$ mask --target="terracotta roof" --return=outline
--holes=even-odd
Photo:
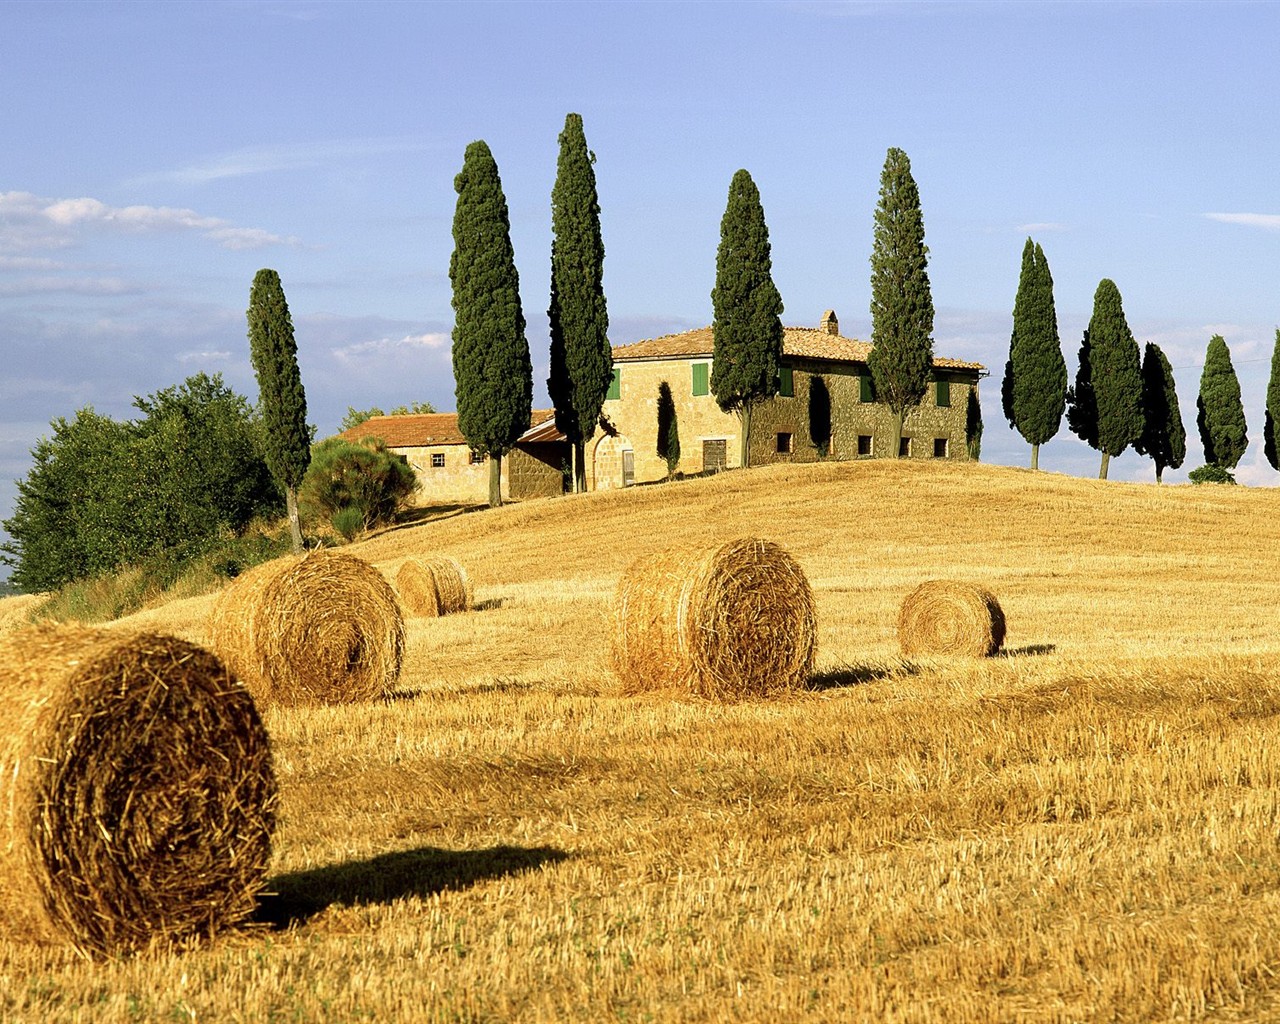
[[[554,409],[544,412],[537,412],[532,415],[532,427],[517,440],[517,444],[564,441],[568,440],[567,436],[555,426]],[[541,421],[538,417],[544,417]]]
[[[442,413],[375,416],[337,435],[347,440],[356,441],[368,437],[382,438],[389,448],[425,447],[436,445],[466,445],[466,439],[457,428],[457,413]],[[550,410],[536,410],[531,413],[531,425],[538,428],[550,418],[554,426],[554,412]]]
[[[865,362],[872,347],[870,343],[812,328],[784,327],[783,355],[846,362]],[[711,356],[714,346],[712,326],[613,347],[613,358],[618,361]],[[984,370],[983,364],[935,356],[933,362],[936,367],[955,369]]]

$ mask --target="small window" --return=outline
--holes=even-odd
[[[936,383],[936,406],[940,408],[949,408],[951,404],[950,389],[950,382],[946,380],[938,380]]]
[[[857,442],[857,452],[859,456],[870,456],[872,453],[872,435],[859,435]]]
[[[873,379],[869,374],[863,374],[860,378],[860,402],[865,403],[873,403],[875,400],[875,391]]]
[[[911,453],[911,438],[905,436],[900,438],[899,449],[899,457],[902,458],[910,457]]]
[[[948,438],[935,438],[933,444],[933,454],[934,458],[946,458],[948,453]]]
[[[486,460],[486,456],[484,453],[480,453],[473,451],[469,451],[469,456],[468,460],[470,465],[483,464]]]
[[[778,395],[782,397],[794,397],[794,375],[792,367],[782,367],[779,371],[779,386]]]
[[[776,436],[776,450],[778,454],[791,454],[793,451],[793,434],[788,432],[779,432]]]
[[[444,453],[431,453],[431,469],[444,468],[445,464],[445,457]]]
[[[692,396],[705,396],[709,394],[709,363],[694,363],[692,367]]]
[[[612,378],[606,396],[606,400],[616,400],[620,399],[620,368],[614,368],[612,372]]]

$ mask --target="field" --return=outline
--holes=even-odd
[[[258,928],[193,952],[89,964],[66,951],[0,943],[0,1021],[1020,1021],[1280,1020],[1280,508],[1275,490],[1105,483],[1004,468],[880,462],[773,468],[461,514],[391,531],[351,548],[390,573],[407,557],[436,551],[459,559],[474,579],[478,609],[442,619],[412,620],[399,699],[371,706],[266,713],[283,794],[274,865]],[[820,616],[818,666],[810,691],[782,700],[723,706],[620,694],[608,668],[609,600],[631,559],[671,544],[698,545],[755,534],[783,544],[808,572]],[[1005,654],[981,661],[902,661],[894,632],[901,598],[929,577],[980,580],[998,595],[1009,622]],[[178,601],[130,619],[204,643],[211,596]]]

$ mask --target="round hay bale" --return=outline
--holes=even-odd
[[[898,640],[903,655],[952,655],[983,657],[994,655],[1003,644],[1006,627],[1004,614],[995,596],[983,587],[958,581],[932,580],[921,584],[902,602],[898,622]]]
[[[716,701],[760,697],[805,686],[812,668],[817,638],[813,596],[803,570],[783,548],[769,541],[743,537],[704,551],[674,549],[638,560],[625,573],[615,594],[611,660],[625,692],[671,689]]]
[[[405,611],[409,614],[424,617],[434,617],[468,610],[471,605],[470,583],[463,567],[454,559],[442,555],[419,560],[410,559],[403,563],[396,575],[395,586]]]
[[[257,699],[288,705],[355,703],[385,696],[399,679],[405,641],[402,615],[394,590],[373,566],[356,556],[319,549],[299,558],[290,557],[266,563],[242,575],[218,597],[210,624],[214,648]]]
[[[236,926],[253,913],[269,861],[276,792],[269,741],[251,697],[212,653],[177,638],[157,633],[123,633],[66,625],[35,625],[0,640],[0,850],[0,928],[12,939],[71,944],[85,954],[116,954],[187,943]]]

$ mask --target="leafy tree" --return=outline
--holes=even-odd
[[[297,362],[297,350],[291,318],[279,275],[272,269],[265,268],[258,271],[252,284],[247,314],[251,359],[259,387],[260,402],[265,428],[265,451],[267,464],[285,494],[294,552],[301,552],[303,545],[297,506],[297,490],[305,474],[310,458],[310,431],[306,422],[306,399]]]
[[[713,306],[713,359],[710,386],[721,410],[738,414],[740,421],[740,466],[749,466],[750,423],[754,404],[777,393],[783,331],[780,317],[784,304],[771,276],[771,250],[760,194],[748,171],[740,168],[732,178],[717,251],[716,282],[711,294]]]
[[[872,348],[867,360],[878,396],[889,405],[893,417],[894,437],[891,450],[898,455],[906,410],[920,402],[927,389],[932,363],[932,337],[934,310],[927,270],[928,250],[924,242],[924,227],[918,191],[906,153],[893,147],[888,151],[881,177],[880,195],[875,214],[871,282]]]
[[[411,497],[416,486],[416,475],[403,456],[390,451],[381,439],[369,438],[357,443],[332,436],[314,446],[310,465],[299,492],[299,501],[303,511],[310,520],[327,520],[350,540],[350,534],[389,522]]]
[[[560,146],[556,179],[552,194],[552,229],[550,321],[550,376],[546,384],[555,408],[556,425],[574,446],[574,492],[586,491],[584,444],[594,432],[612,379],[612,352],[608,337],[608,317],[603,285],[604,248],[600,226],[600,213],[593,167],[595,156],[587,148],[581,115],[570,113],[558,141]]]
[[[673,476],[680,461],[681,451],[677,411],[670,386],[667,381],[662,381],[658,388],[656,454],[666,462],[668,480]]]
[[[1206,462],[1230,470],[1236,466],[1247,448],[1247,434],[1240,387],[1225,340],[1218,334],[1210,340],[1202,373],[1197,404],[1198,412],[1197,423],[1204,450]]]
[[[1022,266],[1013,315],[1013,329],[1005,381],[1008,394],[1005,411],[1011,423],[1032,447],[1031,468],[1037,470],[1039,446],[1052,438],[1058,431],[1065,405],[1067,371],[1061,350],[1053,297],[1053,282],[1042,248],[1028,237],[1024,247]]]
[[[1078,356],[1078,367],[1074,386],[1068,388],[1066,396],[1068,425],[1072,432],[1091,447],[1097,449],[1099,444],[1097,402],[1092,380],[1092,362],[1090,333],[1086,328],[1083,334],[1082,344]]]
[[[1164,467],[1179,469],[1185,458],[1185,429],[1182,422],[1171,365],[1157,344],[1148,342],[1145,347],[1142,369],[1144,428],[1142,436],[1134,443],[1135,451],[1151,457],[1155,465],[1157,483],[1161,483]]]
[[[1265,456],[1273,469],[1280,469],[1280,453],[1278,453],[1275,432],[1277,422],[1280,422],[1280,329],[1277,329],[1271,364],[1271,369],[1266,396],[1264,430],[1264,442]]]
[[[1190,471],[1188,478],[1190,482],[1197,485],[1204,484],[1219,484],[1236,485],[1237,481],[1229,470],[1216,464],[1208,464]]]
[[[374,406],[366,410],[359,410],[349,406],[345,415],[339,426],[339,432],[342,433],[359,425],[374,417],[425,414],[432,414],[437,411],[430,402],[416,401],[409,405],[400,405],[393,408],[388,412],[384,412],[380,407]]]
[[[1094,308],[1088,330],[1090,350],[1091,381],[1097,412],[1097,438],[1095,446],[1102,452],[1099,479],[1106,479],[1109,460],[1141,437],[1144,425],[1142,406],[1142,380],[1138,348],[1124,315],[1120,293],[1112,280],[1102,279],[1095,293]]]
[[[968,394],[966,412],[966,447],[969,458],[974,461],[980,461],[981,443],[984,427],[977,387],[970,387]]]
[[[526,337],[507,208],[495,160],[483,140],[467,145],[463,166],[454,183],[458,197],[453,224],[454,249],[449,266],[455,319],[452,350],[459,429],[473,451],[490,456],[489,505],[501,505],[501,459],[530,424],[532,396],[532,366]]]

